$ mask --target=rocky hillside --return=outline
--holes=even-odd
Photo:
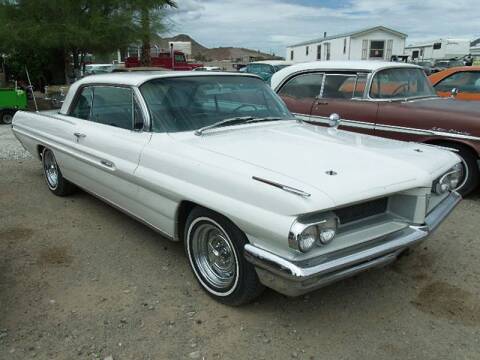
[[[245,48],[229,47],[208,48],[202,45],[186,34],[181,34],[167,38],[159,38],[154,41],[155,44],[162,48],[168,48],[168,41],[190,41],[192,44],[192,57],[198,60],[205,61],[236,60],[247,57],[251,57],[267,59],[281,59],[281,57],[271,56],[273,55],[254,50]]]

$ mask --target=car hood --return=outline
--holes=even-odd
[[[171,135],[176,139],[187,143],[196,148],[195,156],[214,160],[216,166],[229,167],[235,172],[240,168],[251,177],[257,177],[276,182],[310,193],[329,197],[334,206],[345,204],[417,187],[430,186],[432,181],[459,161],[454,153],[436,147],[390,140],[292,121],[281,121],[273,123],[254,124],[211,130],[198,137],[190,133],[180,133]],[[251,166],[240,166],[247,164]]]

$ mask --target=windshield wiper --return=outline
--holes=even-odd
[[[228,118],[217,122],[207,126],[201,128],[195,131],[195,135],[200,136],[206,130],[230,125],[239,124],[244,124],[258,122],[266,121],[287,120],[280,117],[261,117],[245,116],[243,117],[238,117]]]

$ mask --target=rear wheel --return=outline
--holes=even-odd
[[[247,262],[243,255],[243,249],[247,241],[245,234],[226,218],[212,211],[198,207],[192,210],[187,219],[185,229],[185,249],[192,269],[199,283],[208,294],[221,303],[236,306],[250,302],[262,292],[263,288],[259,281],[253,265]]]
[[[476,154],[467,147],[460,144],[450,143],[439,144],[439,145],[457,150],[457,154],[462,158],[462,161],[464,177],[459,188],[457,190],[462,196],[466,196],[474,190],[475,190],[479,183],[480,178],[480,174]]]
[[[47,185],[51,192],[58,196],[65,196],[69,195],[74,192],[75,186],[64,178],[59,168],[52,150],[45,148],[42,153],[42,166],[43,164],[44,175]]]
[[[0,123],[5,124],[12,124],[13,117],[15,113],[15,111],[11,110],[5,110],[1,112],[0,113]]]

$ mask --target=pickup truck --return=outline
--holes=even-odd
[[[23,110],[27,108],[27,96],[25,91],[17,88],[12,89],[4,88],[0,88],[0,123],[5,124],[11,124],[15,112],[19,110]]]
[[[458,185],[461,166],[460,159],[455,153],[434,146],[390,140],[339,130],[333,118],[330,127],[324,128],[296,119],[267,84],[255,75],[220,72],[170,72],[152,73],[121,73],[89,76],[72,85],[60,110],[34,113],[19,111],[13,119],[13,132],[26,149],[41,161],[46,185],[55,196],[67,196],[78,187],[84,189],[156,230],[166,238],[183,242],[187,260],[201,287],[216,300],[229,305],[239,305],[255,299],[265,286],[290,296],[297,296],[366,270],[382,266],[394,261],[401,253],[425,239],[448,215],[461,199],[454,190]]]
[[[151,66],[166,69],[177,71],[190,71],[203,66],[203,64],[197,63],[188,63],[184,53],[180,51],[174,51],[173,58],[170,52],[161,52],[156,55],[151,57]],[[125,60],[125,67],[128,68],[141,67],[141,60],[137,57],[133,56],[129,57]]]

